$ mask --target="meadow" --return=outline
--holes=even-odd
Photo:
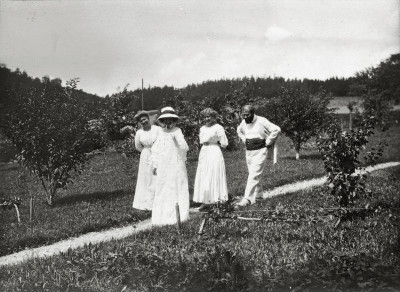
[[[96,156],[89,164],[85,172],[76,178],[75,182],[66,191],[61,190],[56,198],[53,206],[49,206],[43,201],[41,185],[16,163],[1,163],[0,167],[5,183],[0,186],[0,193],[11,197],[18,196],[22,198],[23,204],[20,209],[21,224],[18,224],[14,210],[1,211],[2,230],[0,248],[0,255],[9,254],[26,248],[39,246],[81,234],[134,223],[149,217],[149,213],[132,209],[136,179],[138,162],[138,158],[125,158],[116,152],[111,151],[103,155]],[[268,189],[295,181],[322,176],[324,173],[323,166],[313,143],[307,146],[300,161],[296,161],[289,140],[282,136],[279,142],[282,157],[277,165],[272,166],[270,160],[264,174],[264,188]],[[245,161],[244,150],[224,152],[227,168],[227,176],[229,191],[232,196],[241,196],[245,187],[247,176],[247,170]],[[197,162],[197,157],[193,154],[188,160],[187,166],[189,179],[190,192],[192,195]],[[30,217],[29,201],[32,194],[33,200],[33,217],[30,223]]]
[[[397,291],[400,287],[400,259],[398,251],[400,247],[399,225],[400,221],[400,167],[374,172],[368,182],[369,195],[362,198],[355,207],[360,209],[352,211],[338,224],[335,212],[326,212],[326,208],[331,208],[335,203],[325,187],[320,187],[262,201],[244,210],[240,216],[255,217],[269,210],[279,217],[275,221],[245,221],[229,219],[207,222],[203,235],[197,235],[202,218],[200,214],[192,214],[191,220],[183,225],[180,235],[174,226],[151,229],[125,239],[97,245],[91,245],[46,259],[33,260],[17,266],[0,268],[1,290],[6,291],[292,291]],[[299,213],[299,220],[280,221],[279,216]]]
[[[368,184],[370,196],[362,199],[359,203],[362,208],[368,201],[373,211],[357,211],[335,229],[335,221],[317,222],[307,220],[294,224],[282,222],[267,223],[224,220],[207,225],[205,235],[197,236],[202,215],[194,215],[189,223],[184,224],[182,235],[177,234],[174,227],[155,228],[122,241],[87,247],[45,260],[34,260],[13,268],[0,268],[1,291],[112,291],[160,291],[177,289],[182,291],[227,290],[260,291],[282,289],[344,289],[387,289],[400,286],[396,276],[399,272],[399,258],[395,251],[399,246],[399,214],[392,210],[400,208],[399,197],[400,186],[399,182],[400,168],[378,172],[371,177]],[[77,235],[135,223],[151,216],[148,212],[132,210],[138,160],[134,158],[125,158],[111,149],[104,155],[99,155],[90,161],[84,173],[66,190],[59,193],[51,207],[44,203],[40,184],[16,163],[0,162],[0,170],[3,181],[0,187],[0,197],[20,196],[24,202],[20,209],[22,222],[18,225],[14,210],[0,210],[1,222],[0,255],[10,254],[14,252],[51,243]],[[324,176],[323,164],[313,141],[308,142],[301,153],[301,160],[296,160],[291,142],[283,135],[278,141],[280,152],[280,161],[274,166],[269,160],[263,176],[263,185],[266,190],[289,183]],[[337,206],[324,187],[262,201],[248,210],[247,216],[259,216],[257,209],[280,210],[301,210],[306,219],[315,216],[306,210]],[[245,188],[247,173],[243,150],[224,152],[230,196],[241,196]],[[399,125],[395,125],[385,132],[377,131],[370,142],[372,146],[385,139],[388,143],[384,153],[378,162],[400,161],[400,153],[397,146],[400,139]],[[188,157],[187,167],[191,194],[197,163],[197,156]],[[32,195],[34,202],[32,222],[29,217],[29,200]]]

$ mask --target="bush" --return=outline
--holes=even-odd
[[[365,181],[368,175],[360,173],[356,174],[356,170],[361,170],[361,164],[359,156],[362,149],[365,149],[369,141],[369,137],[374,134],[373,130],[377,124],[377,120],[373,117],[364,120],[358,129],[347,132],[341,132],[340,128],[336,123],[327,128],[326,137],[318,139],[317,144],[320,151],[323,157],[324,163],[324,167],[328,175],[328,182],[330,182],[331,194],[337,198],[340,206],[346,206],[353,202],[361,194],[365,192]],[[365,162],[371,164],[375,162],[383,153],[384,142],[381,142],[377,149],[372,148],[365,156]]]
[[[5,133],[18,150],[17,160],[26,167],[40,180],[44,189],[47,203],[51,205],[58,189],[63,188],[72,181],[73,172],[80,173],[88,159],[87,153],[92,151],[96,147],[102,146],[104,142],[96,132],[91,131],[88,123],[89,109],[79,105],[75,90],[78,80],[70,80],[66,88],[47,82],[43,88],[34,88],[27,94],[17,96],[16,105],[7,114],[8,122],[5,128]]]

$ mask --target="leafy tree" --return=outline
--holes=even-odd
[[[400,103],[400,54],[394,54],[377,66],[369,68],[357,73],[355,80],[351,87],[351,94],[361,96],[363,101],[362,105],[364,109],[364,115],[367,117],[372,115],[376,118],[382,129],[386,129],[388,127],[390,119],[390,112],[393,107],[393,103]]]
[[[313,94],[303,87],[299,86],[293,86],[291,87],[283,87],[278,96],[269,100],[263,102],[261,106],[261,112],[269,119],[281,127],[283,133],[292,140],[296,153],[296,159],[300,158],[301,145],[313,137],[317,136],[333,119],[333,109],[328,108],[329,103],[332,98],[321,88],[317,93]]]
[[[362,105],[364,109],[363,115],[366,117],[371,116],[376,117],[378,123],[381,129],[382,130],[386,130],[389,126],[391,113],[393,108],[393,104],[390,100],[386,99],[382,93],[372,93],[370,90],[368,93],[363,95]]]
[[[359,195],[365,193],[365,182],[368,175],[358,172],[362,169],[359,157],[362,149],[365,148],[369,141],[368,138],[374,134],[373,130],[378,122],[373,116],[363,120],[359,128],[348,132],[342,132],[339,126],[333,122],[327,129],[324,137],[320,137],[317,141],[318,148],[323,157],[324,163],[324,167],[328,175],[328,179],[331,189],[331,194],[337,198],[340,206],[347,206],[355,201]],[[364,158],[366,163],[373,164],[383,153],[385,142],[381,142],[377,149],[373,148],[367,152]]]
[[[43,88],[32,88],[29,93],[16,96],[15,105],[7,112],[7,124],[5,128],[5,133],[18,150],[17,160],[30,170],[31,174],[36,175],[43,187],[47,203],[51,205],[58,189],[66,187],[68,183],[72,182],[74,173],[81,173],[88,159],[87,153],[93,150],[93,141],[99,138],[98,144],[102,143],[101,138],[94,132],[90,131],[88,122],[89,110],[79,105],[76,93],[77,80],[69,80],[65,89],[57,82],[44,81]]]
[[[105,99],[106,104],[101,117],[101,122],[108,139],[112,141],[118,140],[122,140],[126,139],[129,135],[129,131],[120,131],[126,126],[136,126],[136,123],[134,119],[134,115],[139,109],[137,103],[141,99],[132,92],[127,90],[128,85],[120,91],[110,97]]]

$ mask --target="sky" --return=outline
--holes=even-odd
[[[84,1],[0,1],[0,62],[13,70],[17,68],[31,76],[40,78],[44,76],[66,80],[78,77],[80,81],[78,88],[102,96],[115,93],[129,84],[128,89],[133,90],[141,87],[142,78],[145,86],[173,86],[179,88],[194,83],[225,78],[260,77],[309,78],[322,80],[332,77],[349,77],[388,58],[392,54],[400,52],[400,0],[200,0]]]

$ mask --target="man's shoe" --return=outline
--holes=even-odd
[[[199,212],[203,211],[207,208],[207,204],[203,203],[198,209]]]
[[[238,203],[236,203],[236,206],[241,207],[247,206],[252,204],[251,203],[250,200],[244,198]]]

